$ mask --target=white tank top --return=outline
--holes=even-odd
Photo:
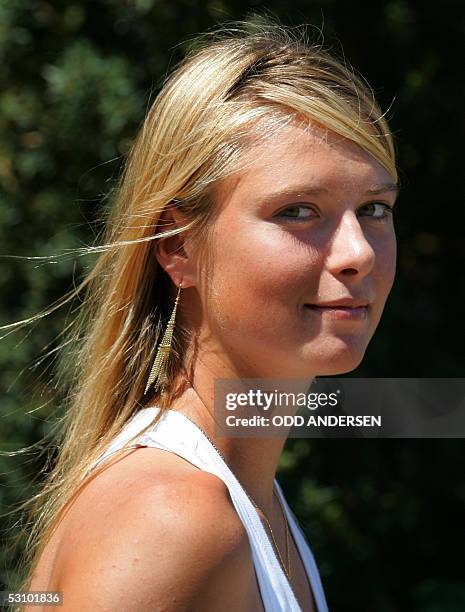
[[[250,542],[254,566],[265,612],[302,612],[288,580],[278,560],[271,542],[254,506],[237,479],[208,438],[196,424],[180,412],[168,409],[153,427],[132,442],[127,448],[133,448],[143,446],[155,447],[175,453],[200,469],[212,473],[221,479],[228,488],[234,506],[247,532]],[[317,612],[329,612],[318,570],[313,555],[296,518],[288,506],[278,481],[275,478],[275,486],[286,514],[289,526],[305,568],[313,594]],[[148,407],[141,410],[130,419],[104,452],[90,468],[92,469],[114,452],[124,446],[126,442],[149,425],[159,411],[158,407]]]

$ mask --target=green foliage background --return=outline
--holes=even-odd
[[[357,373],[363,376],[396,377],[463,377],[464,228],[463,139],[464,115],[463,58],[465,26],[465,4],[451,1],[378,0],[374,2],[327,0],[251,2],[212,0],[203,3],[192,0],[103,0],[67,2],[0,0],[0,280],[2,288],[1,325],[31,316],[67,292],[93,261],[86,258],[61,258],[51,262],[3,257],[7,255],[38,257],[93,243],[107,195],[160,80],[181,55],[187,39],[221,21],[244,18],[249,10],[270,10],[286,24],[309,23],[323,29],[326,45],[341,53],[367,78],[384,110],[396,137],[403,188],[397,204],[396,225],[399,246],[397,279],[377,332]],[[465,485],[463,474],[464,446],[462,440],[324,440],[289,440],[281,465],[280,480],[314,550],[331,610],[364,611],[454,612],[465,609],[464,519]],[[60,399],[48,379],[54,363],[51,357],[31,367],[33,359],[56,342],[55,337],[71,314],[65,307],[24,331],[8,335],[0,343],[0,450],[18,450],[46,434],[59,411]],[[0,501],[2,513],[30,495],[47,455],[0,457]],[[14,582],[12,553],[5,547],[0,554],[0,581],[9,589]]]

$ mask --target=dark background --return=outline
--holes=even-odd
[[[0,278],[2,293],[0,325],[30,317],[64,294],[94,261],[92,257],[62,257],[52,260],[8,258],[4,255],[40,257],[91,244],[101,227],[102,210],[149,103],[167,70],[181,57],[185,41],[221,21],[244,18],[250,10],[271,11],[289,26],[307,23],[323,30],[325,45],[345,57],[370,83],[395,135],[402,188],[395,215],[399,251],[397,278],[379,327],[362,364],[353,375],[372,377],[463,377],[464,369],[462,318],[464,310],[464,187],[463,154],[465,93],[463,67],[465,24],[465,3],[448,1],[272,1],[266,2],[162,0],[104,0],[65,2],[0,0]],[[288,441],[278,477],[307,534],[319,566],[330,609],[355,612],[444,612],[465,610],[465,520],[464,443],[460,440],[399,440],[324,439]],[[0,451],[14,451],[32,443],[50,431],[50,422],[59,414],[60,398],[49,380],[55,359],[34,360],[58,344],[55,338],[69,315],[67,306],[28,328],[5,336],[0,343]],[[2,513],[32,495],[32,481],[44,463],[45,455],[0,456],[0,501]],[[0,554],[0,582],[11,588],[14,578],[12,553],[6,548]]]

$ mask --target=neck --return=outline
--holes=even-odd
[[[170,408],[183,414],[202,429],[221,455],[242,486],[255,503],[264,513],[272,513],[274,481],[281,453],[287,438],[287,434],[277,437],[228,437],[220,436],[216,433],[214,407],[214,378],[239,378],[236,371],[223,365],[212,369],[212,364],[197,360],[192,377],[187,381],[180,393],[170,404]],[[311,383],[311,378],[300,381],[301,390],[294,388],[295,392],[307,390]]]

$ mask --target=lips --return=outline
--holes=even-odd
[[[357,310],[367,308],[367,305],[351,306],[350,308],[349,306],[335,305],[328,306],[324,305],[310,305],[306,304],[305,306],[308,308],[316,309],[333,310],[347,310],[345,311]]]
[[[362,321],[367,319],[368,315],[369,302],[365,300],[351,300],[345,299],[337,302],[310,304],[304,304],[305,308],[310,312],[323,317],[341,321]]]
[[[322,302],[314,304],[304,304],[308,307],[323,308],[353,308],[366,307],[370,305],[370,300],[361,298],[357,299],[353,298],[343,298],[337,301],[327,302]]]

